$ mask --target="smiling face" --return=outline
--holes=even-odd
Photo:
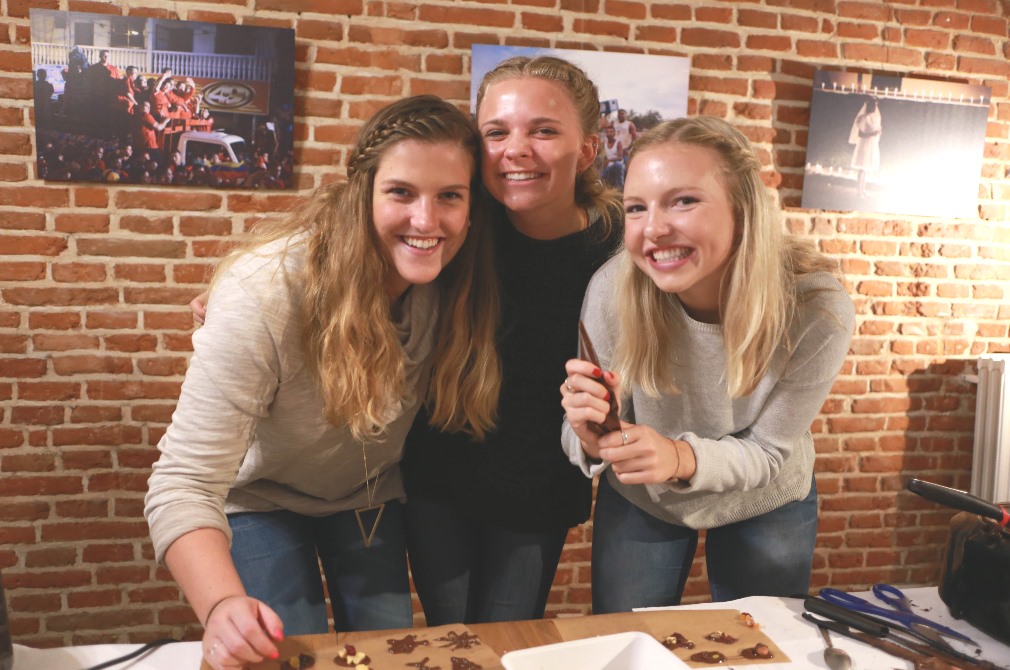
[[[730,197],[719,176],[723,169],[718,153],[706,147],[666,142],[639,152],[628,167],[624,191],[625,217],[625,244],[633,261],[664,292],[675,293],[690,315],[697,320],[712,323],[718,322],[720,287],[735,246],[736,229]]]
[[[410,285],[432,282],[459,250],[465,239],[470,206],[470,188],[474,167],[472,157],[463,146],[455,142],[425,142],[418,140],[404,140],[384,151],[376,170],[372,195],[372,220],[378,237],[381,252],[391,265],[386,278],[386,290],[391,300],[398,298]]]
[[[583,135],[574,102],[562,85],[553,81],[532,77],[523,77],[501,81],[489,86],[476,115],[483,145],[482,172],[485,186],[493,197],[506,207],[511,222],[525,234],[539,238],[548,238],[571,232],[571,224],[577,213],[575,198],[576,175],[595,159],[595,146],[591,138]]]

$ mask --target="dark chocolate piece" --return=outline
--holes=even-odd
[[[440,646],[444,648],[449,647],[453,651],[461,649],[468,649],[481,644],[479,637],[468,632],[458,633],[451,631],[444,637],[436,638],[436,642],[447,642]]]
[[[412,634],[408,634],[403,639],[386,639],[389,646],[388,652],[392,654],[407,654],[411,653],[419,646],[429,646],[429,640],[418,640],[416,635]]]
[[[723,663],[728,659],[725,655],[717,651],[703,651],[693,654],[690,658],[692,661],[711,664],[718,664]]]
[[[678,648],[693,649],[696,645],[687,639],[686,637],[678,632],[674,632],[661,641],[664,646],[671,651]]]

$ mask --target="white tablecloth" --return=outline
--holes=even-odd
[[[761,624],[762,628],[791,659],[789,663],[767,664],[761,666],[762,670],[796,670],[827,667],[823,659],[824,643],[816,628],[801,618],[803,607],[802,600],[764,597],[752,597],[735,601],[684,606],[674,609],[735,609],[748,612]],[[80,670],[136,650],[140,645],[95,645],[41,650],[15,645],[14,670]],[[950,616],[946,607],[939,598],[936,588],[904,588],[917,612],[968,635],[978,642],[982,658],[1010,668],[1010,647],[997,641],[966,623]],[[201,657],[200,642],[180,642],[156,648],[141,658],[116,666],[114,670],[199,670]],[[862,643],[836,634],[831,634],[834,646],[844,649],[853,657],[853,670],[874,670],[913,667],[910,662],[903,661]],[[975,648],[950,640],[957,649],[973,655]],[[873,601],[872,593],[859,593],[863,597]]]
[[[823,659],[824,641],[816,627],[802,618],[803,601],[799,599],[760,597],[751,597],[734,601],[692,605],[685,608],[714,609],[734,609],[751,613],[763,629],[789,657],[792,662],[761,665],[762,670],[796,670],[828,667]],[[994,639],[963,621],[950,616],[948,608],[940,599],[936,587],[902,589],[912,602],[914,611],[967,635],[977,642],[978,646],[969,646],[956,640],[946,638],[956,650],[1010,668],[1010,647]],[[913,669],[913,663],[895,657],[861,642],[835,633],[830,633],[833,645],[848,652],[853,660],[853,670]],[[854,593],[871,602],[877,602],[871,592]],[[900,630],[901,626],[895,622],[894,628]],[[981,653],[975,654],[977,648]]]
[[[97,645],[58,648],[54,649],[36,649],[14,644],[14,670],[81,670],[127,654],[141,647],[143,645],[119,644]],[[165,645],[154,649],[140,657],[113,667],[108,670],[199,670],[202,656],[200,642],[179,642]]]

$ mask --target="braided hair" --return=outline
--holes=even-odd
[[[497,297],[490,241],[477,185],[480,141],[472,121],[453,105],[432,95],[405,98],[380,109],[361,129],[347,159],[347,181],[323,185],[297,207],[286,220],[257,229],[251,247],[288,236],[292,247],[304,244],[301,305],[304,359],[322,394],[325,418],[334,426],[348,425],[358,441],[380,438],[392,417],[386,416],[390,402],[403,396],[405,377],[404,355],[391,316],[384,280],[392,268],[383,255],[372,217],[374,178],[384,154],[403,141],[458,144],[472,157],[471,226],[460,250],[439,275],[441,316],[428,404],[436,408],[431,421],[442,427],[481,434],[492,426],[500,381],[499,365],[493,339],[497,318]],[[480,323],[478,308],[484,313],[490,303],[490,324]]]

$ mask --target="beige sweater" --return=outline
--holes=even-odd
[[[145,511],[159,562],[174,539],[200,527],[218,528],[231,538],[225,513],[284,509],[316,517],[367,506],[363,449],[367,450],[368,474],[372,479],[380,472],[372,500],[377,503],[404,497],[399,470],[403,441],[421,401],[420,391],[427,379],[437,317],[436,285],[414,286],[405,298],[400,322],[396,324],[404,348],[408,379],[406,395],[390,411],[395,418],[389,425],[383,441],[364,445],[354,440],[347,427],[336,428],[323,420],[320,396],[304,366],[297,312],[303,246],[295,246],[284,256],[280,252],[289,240],[278,241],[240,259],[214,284],[206,324],[193,335],[194,351],[172,422],[159,444],[161,455],[150,478]]]

